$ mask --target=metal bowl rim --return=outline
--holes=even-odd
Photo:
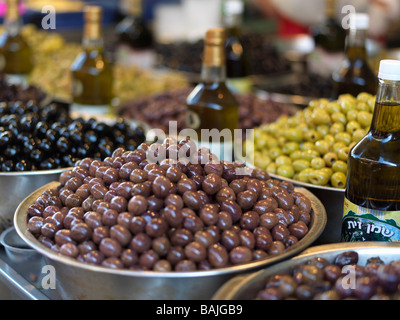
[[[77,268],[117,275],[121,275],[137,277],[152,277],[181,278],[202,277],[235,273],[252,270],[287,259],[305,250],[314,241],[322,234],[327,222],[327,215],[324,207],[318,198],[312,194],[309,190],[302,188],[295,188],[300,192],[306,195],[311,201],[314,214],[312,216],[313,220],[313,224],[308,233],[297,243],[289,248],[282,254],[265,259],[235,266],[221,268],[203,271],[192,271],[182,272],[172,271],[168,272],[146,271],[139,271],[124,269],[115,269],[84,263],[56,252],[48,248],[42,244],[28,231],[27,226],[26,215],[28,206],[45,190],[55,188],[60,184],[57,182],[51,182],[33,192],[20,203],[15,212],[14,219],[14,225],[19,236],[30,246],[40,253],[48,258]]]
[[[72,167],[67,167],[65,168],[60,168],[48,170],[40,170],[26,171],[16,172],[18,171],[8,172],[0,172],[0,178],[3,177],[7,177],[18,176],[16,177],[25,176],[29,176],[48,175],[61,173],[65,171],[71,170],[74,168]]]

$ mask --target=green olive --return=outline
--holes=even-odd
[[[326,110],[332,115],[336,113],[341,111],[341,107],[339,103],[336,101],[331,101],[333,102],[329,102],[326,106]]]
[[[330,181],[330,177],[331,177],[326,171],[320,170],[315,170],[311,172],[310,171],[308,178],[311,183],[315,185],[319,185],[322,186],[326,185]]]
[[[320,155],[322,155],[328,152],[329,152],[331,146],[327,141],[323,140],[319,140],[315,142],[315,150],[319,152]]]
[[[309,177],[310,173],[314,171],[314,170],[310,168],[307,168],[305,169],[300,172],[299,172],[298,176],[300,181],[305,183],[309,183],[310,181],[309,182]]]
[[[305,150],[307,151],[302,151],[302,159],[304,159],[311,162],[312,159],[318,157],[319,157],[319,155],[318,151],[314,150]]]
[[[285,155],[281,155],[279,156],[275,159],[275,163],[276,163],[278,167],[284,165],[291,165],[292,163],[292,161],[290,157]]]
[[[352,109],[348,111],[346,115],[347,119],[348,122],[352,121],[356,121],[357,119],[358,111],[356,109]]]
[[[305,169],[310,168],[310,161],[308,161],[304,159],[299,159],[292,162],[293,169],[294,167],[295,172],[300,172],[304,170]]]
[[[338,171],[333,173],[330,179],[331,185],[336,188],[345,188],[346,184],[346,174],[340,171]]]
[[[295,128],[290,128],[286,130],[285,134],[285,138],[290,141],[301,142],[303,139],[303,133],[301,129]]]
[[[324,138],[324,140],[328,142],[331,146],[335,143],[335,139],[333,135],[329,134],[327,134]]]
[[[278,147],[274,147],[270,149],[269,152],[268,152],[271,159],[274,160],[278,157],[282,155],[283,153],[281,148]]]
[[[314,142],[320,139],[321,138],[321,134],[316,130],[311,129],[305,133],[304,134],[304,139],[309,142]]]
[[[337,123],[333,123],[330,129],[330,134],[334,135],[340,132],[344,132],[345,128],[344,124],[336,122]]]
[[[328,124],[331,122],[331,118],[329,114],[326,110],[317,108],[319,109],[314,109],[311,115],[311,119],[313,124],[315,125]]]
[[[315,149],[315,145],[311,142],[305,142],[300,146],[300,150],[305,151],[309,150],[313,150]]]
[[[310,165],[311,163],[311,168],[316,169],[320,169],[324,167],[325,167],[325,162],[323,158],[320,157],[316,157],[312,159]]]
[[[297,160],[302,158],[303,154],[303,152],[299,150],[297,150],[293,151],[290,155],[290,158],[293,160]]]
[[[335,140],[338,142],[342,142],[347,146],[349,145],[352,140],[352,136],[349,133],[345,132],[340,132],[335,135]]]
[[[322,136],[320,137],[324,137],[327,134],[329,133],[329,128],[331,128],[327,125],[318,125],[316,129],[317,129],[317,132]]]
[[[346,148],[342,148],[338,151],[337,155],[339,160],[347,161],[348,160],[348,156],[350,152],[350,147],[344,147]]]
[[[347,163],[343,160],[337,160],[332,164],[332,168],[333,172],[342,172],[346,174],[347,172]]]
[[[266,169],[269,164],[270,164],[272,160],[268,157],[260,155],[261,156],[257,156],[256,154],[254,161],[255,166],[260,168],[264,170]]]
[[[290,165],[280,165],[282,166],[278,166],[276,172],[279,176],[282,176],[287,178],[291,178],[293,177],[295,173],[293,167]]]
[[[357,122],[353,120],[351,121],[349,121],[346,125],[346,132],[352,135],[356,130],[361,129],[361,125]]]
[[[359,111],[357,115],[357,120],[363,128],[369,128],[372,120],[372,115],[370,112],[366,111]]]
[[[300,149],[300,147],[298,143],[296,142],[288,142],[282,147],[282,151],[285,155],[289,155],[293,152]]]
[[[331,115],[332,121],[334,121],[336,123],[340,123],[344,125],[346,124],[347,120],[346,115],[344,113],[340,112],[336,112]]]
[[[333,164],[338,158],[337,154],[332,152],[330,152],[326,153],[323,157],[323,158],[325,162],[326,166],[331,167]]]
[[[267,166],[266,171],[271,174],[276,174],[277,169],[277,165],[273,162],[272,162]]]
[[[339,150],[347,146],[346,145],[346,144],[342,142],[338,141],[340,142],[336,142],[332,147],[332,152],[336,153],[337,154]]]
[[[352,136],[352,140],[353,142],[357,142],[361,140],[367,133],[367,131],[363,129],[358,129],[354,132],[353,132]]]

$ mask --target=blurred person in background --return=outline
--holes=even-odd
[[[277,19],[279,36],[288,36],[303,33],[308,33],[311,26],[319,24],[324,20],[325,14],[325,2],[320,0],[307,0],[303,1],[295,0],[248,0],[252,3],[267,17]],[[385,42],[388,30],[392,24],[400,19],[400,0],[336,0],[337,18],[339,23],[346,13],[341,13],[343,6],[350,5],[354,6],[356,12],[364,12],[369,14],[370,20],[369,37],[381,43]]]

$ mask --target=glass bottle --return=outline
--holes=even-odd
[[[310,72],[326,77],[331,77],[332,73],[339,67],[345,56],[344,52],[346,35],[346,31],[338,22],[336,16],[336,0],[325,0],[325,16],[323,22],[312,27],[311,28],[311,33],[314,39],[315,47],[313,51],[309,56],[307,61]]]
[[[156,57],[154,46],[153,34],[142,17],[143,11],[143,7],[142,0],[130,0],[126,2],[127,4],[127,15],[116,27],[116,34],[118,39],[118,43],[116,53],[116,57],[117,61],[123,63],[123,64],[134,65],[144,68],[150,68],[154,66]]]
[[[226,84],[226,58],[225,54],[226,32],[223,28],[210,29],[206,32],[201,78],[200,82],[187,97],[187,128],[195,130],[197,135],[199,147],[204,147],[209,148],[220,160],[233,161],[233,150],[234,130],[238,128],[238,102]],[[211,136],[207,136],[208,132]],[[223,142],[221,138],[224,137]]]
[[[377,87],[376,76],[369,65],[367,58],[366,41],[369,24],[369,15],[361,13],[357,13],[350,16],[350,27],[346,45],[346,57],[338,70],[332,74],[334,91],[334,98],[337,98],[340,94],[349,93],[356,97],[361,92],[367,92],[375,95]]]
[[[105,55],[103,49],[103,41],[101,28],[102,14],[102,8],[98,6],[86,6],[84,10],[84,17],[85,21],[82,44],[84,49],[76,58],[71,66],[73,103],[71,106],[71,112],[94,115],[97,114],[108,114],[111,110],[111,103],[113,96],[113,69],[111,64]]]
[[[351,150],[348,159],[347,183],[345,193],[344,209],[342,223],[342,241],[400,241],[400,60],[382,60],[379,67],[378,82],[378,87],[371,126],[366,136],[359,141]]]
[[[244,9],[244,4],[242,0],[225,0],[223,8],[223,22],[227,33],[226,50],[226,62],[227,82],[229,87],[234,91],[241,93],[245,93],[251,91],[251,83],[248,77],[250,72],[250,67],[249,54],[246,47],[243,45],[242,36],[242,17]]]
[[[33,68],[33,57],[32,50],[21,34],[22,22],[18,9],[19,1],[17,0],[7,0],[7,9],[4,21],[5,26],[5,30],[0,37],[0,71],[4,73],[10,83],[18,83],[25,82],[27,77]]]

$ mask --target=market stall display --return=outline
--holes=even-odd
[[[74,168],[61,174],[59,183],[55,182],[41,188],[27,198],[19,208],[15,218],[18,233],[32,246],[53,261],[75,270],[70,274],[76,276],[83,272],[87,278],[96,277],[99,273],[105,277],[99,284],[94,283],[86,288],[72,287],[65,282],[60,285],[70,286],[68,294],[75,296],[82,290],[90,297],[104,297],[103,293],[91,290],[97,285],[105,285],[113,277],[126,277],[127,282],[154,281],[161,278],[165,282],[178,278],[186,284],[191,276],[194,282],[207,279],[214,282],[212,289],[205,284],[203,292],[186,292],[186,297],[209,298],[219,281],[229,275],[287,258],[302,250],[315,240],[322,231],[326,222],[324,207],[306,189],[294,189],[292,185],[273,180],[263,171],[254,170],[251,176],[239,177],[235,173],[238,164],[228,163],[185,164],[180,162],[163,161],[159,164],[149,163],[145,158],[146,152],[154,152],[154,147],[142,143],[136,151],[115,150],[112,156],[100,161],[85,158]],[[165,290],[139,292],[125,287],[113,293],[113,298],[123,297],[128,298],[165,297]],[[181,141],[180,147],[186,152],[191,141]],[[182,297],[183,292],[167,291],[175,297]],[[271,207],[271,213],[262,215],[267,206]]]

